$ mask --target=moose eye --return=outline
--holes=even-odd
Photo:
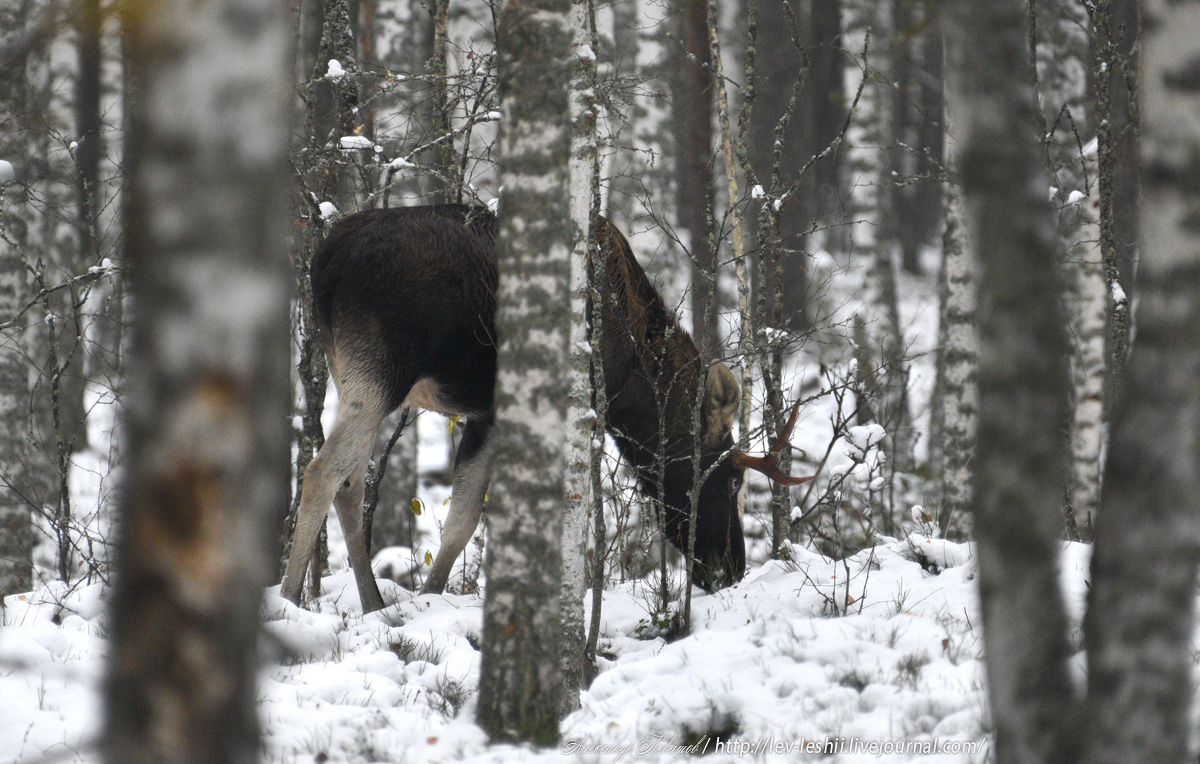
[[[730,480],[730,487],[731,493],[738,493],[741,488],[743,480],[739,477],[731,477]]]

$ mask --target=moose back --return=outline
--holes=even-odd
[[[452,496],[439,550],[421,593],[441,593],[456,558],[463,551],[478,523],[490,475],[497,349],[494,319],[497,307],[496,219],[487,209],[458,204],[363,211],[337,222],[312,260],[311,283],[318,329],[340,400],[333,431],[307,468],[282,595],[297,603],[322,519],[332,500],[339,515],[365,613],[383,607],[364,544],[361,515],[365,473],[382,419],[400,405],[413,405],[466,418],[454,465]],[[601,353],[608,406],[607,428],[636,473],[642,491],[664,508],[667,538],[679,549],[686,549],[696,441],[700,443],[702,484],[696,510],[694,582],[710,591],[740,580],[745,570],[745,548],[740,512],[740,493],[747,465],[785,483],[799,482],[780,473],[773,456],[753,457],[733,450],[732,421],[740,399],[738,383],[723,362],[704,363],[689,336],[678,326],[635,258],[623,234],[602,218],[595,234],[608,274],[601,290]],[[700,390],[699,429],[693,411]]]

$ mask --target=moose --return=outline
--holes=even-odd
[[[305,471],[292,548],[280,594],[297,604],[321,523],[332,500],[344,533],[364,612],[383,608],[363,538],[362,511],[365,472],[382,420],[400,405],[417,406],[467,420],[454,461],[452,495],[439,551],[420,593],[441,593],[454,563],[478,525],[490,476],[497,354],[494,324],[498,267],[494,243],[498,229],[496,217],[486,208],[458,204],[367,210],[337,221],[313,258],[310,271],[315,317],[340,401],[334,428]],[[773,452],[784,446],[796,415],[766,456],[753,456],[734,450],[731,429],[741,390],[725,363],[704,364],[691,338],[674,320],[618,230],[601,217],[594,235],[608,272],[601,290],[601,356],[608,409],[606,427],[637,476],[641,491],[664,508],[666,537],[681,551],[687,548],[696,445],[699,438],[701,486],[696,506],[693,581],[708,590],[739,581],[745,573],[745,546],[741,521],[741,491],[747,466],[787,485],[805,481],[781,472]],[[692,427],[699,398],[699,428]]]

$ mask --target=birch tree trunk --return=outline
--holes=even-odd
[[[1064,519],[1068,537],[1089,540],[1100,496],[1101,454],[1103,442],[1103,407],[1107,289],[1100,248],[1095,146],[1088,117],[1089,19],[1083,4],[1069,0],[1041,0],[1034,5],[1037,70],[1045,145],[1052,175],[1050,193],[1057,212],[1061,247],[1064,254],[1069,331],[1072,342],[1071,368],[1073,416],[1070,431],[1070,477]]]
[[[4,596],[33,588],[32,550],[35,542],[32,520],[32,508],[26,498],[26,469],[28,462],[24,439],[18,435],[4,438],[0,443],[0,604]],[[28,369],[23,348],[8,334],[0,335],[0,426],[8,433],[17,434],[23,432],[28,399]],[[7,320],[23,307],[27,293],[25,268],[6,240],[0,243],[0,320]],[[9,201],[0,188],[0,198],[7,212]]]
[[[749,162],[759,184],[769,191],[768,200],[794,184],[800,189],[777,209],[769,212],[777,218],[778,239],[759,249],[756,259],[760,261],[757,290],[761,321],[770,326],[799,333],[810,326],[807,310],[806,232],[814,218],[824,210],[815,191],[818,177],[830,159],[813,166],[805,178],[798,177],[801,168],[826,146],[817,143],[827,136],[816,136],[814,104],[829,94],[816,90],[827,82],[814,85],[813,69],[809,67],[806,32],[792,12],[797,4],[789,2],[787,10],[780,0],[761,0],[758,4],[753,54],[746,56],[754,74],[751,118],[744,132]],[[824,64],[829,41],[822,42],[822,53],[814,56]],[[774,285],[769,274],[776,272],[782,276],[781,283]],[[756,237],[762,242],[771,234],[765,230]],[[775,306],[775,291],[780,293],[781,305]],[[837,85],[840,91],[841,71],[837,70]]]
[[[890,37],[891,1],[843,0],[843,42],[855,58],[846,68],[846,92],[853,93],[862,85],[862,94],[847,129],[847,172],[849,176],[852,248],[854,265],[863,278],[861,319],[866,346],[859,348],[868,363],[860,363],[860,375],[866,376],[866,385],[878,398],[870,403],[875,419],[890,433],[892,459],[899,464],[911,463],[911,437],[907,393],[907,370],[903,361],[904,341],[899,321],[889,204],[890,178],[887,157],[890,104],[887,43]]]
[[[668,234],[679,226],[679,152],[675,133],[672,128],[671,96],[674,58],[668,53],[669,8],[656,0],[621,0],[614,4],[614,39],[617,62],[632,62],[635,77],[643,84],[634,93],[626,130],[613,137],[616,141],[627,130],[632,148],[613,157],[606,215],[625,233],[636,256],[669,305],[682,305],[690,280],[690,269],[684,269],[685,257],[678,243]]]
[[[940,313],[933,417],[939,425],[931,435],[931,453],[936,453],[942,484],[941,504],[938,522],[943,537],[969,539],[972,525],[969,513],[978,406],[976,379],[979,347],[976,329],[976,275],[972,249],[967,242],[967,232],[960,187],[953,178],[944,191],[945,209],[945,229],[943,237],[943,259],[939,281]],[[947,165],[953,167],[952,145],[948,140]]]
[[[0,333],[0,426],[10,436],[0,440],[0,604],[4,596],[31,589],[33,585],[32,551],[34,544],[32,513],[36,508],[29,503],[28,469],[29,461],[25,446],[26,414],[29,404],[27,349],[21,345],[22,328],[17,326]],[[29,151],[25,135],[15,128],[0,130],[0,159],[7,163],[0,174],[0,321],[11,321],[25,305],[29,297],[26,269],[22,260],[24,255],[28,193],[21,160]],[[12,107],[23,99],[25,56],[20,55],[8,60],[0,72],[0,102]],[[25,9],[15,4],[0,5],[0,28],[18,30],[26,19]],[[6,115],[5,123],[10,125],[13,115]]]
[[[941,184],[937,178],[938,166],[935,158],[942,156],[944,129],[941,123],[943,94],[941,34],[933,17],[935,7],[927,3],[895,2],[893,8],[892,80],[895,84],[892,103],[892,136],[895,144],[891,152],[891,164],[900,181],[892,186],[891,200],[895,213],[895,238],[901,252],[903,270],[916,274],[921,274],[920,252],[922,248],[937,232],[942,220]]]
[[[438,141],[435,150],[435,166],[441,174],[438,201],[442,203],[458,203],[461,193],[461,181],[455,169],[455,143],[451,136],[453,109],[451,102],[448,78],[449,65],[448,54],[449,26],[448,19],[450,0],[432,0],[431,9],[433,20],[433,56],[428,60],[433,78],[432,101],[432,112],[433,138]]]
[[[823,152],[842,136],[846,121],[848,97],[845,89],[843,41],[841,35],[841,0],[812,0],[807,30],[810,68],[805,80],[809,88],[811,106],[802,110],[811,126],[811,154]],[[841,211],[836,210],[833,200],[843,198],[839,154],[832,152],[813,165],[813,189],[815,193],[811,205],[820,220],[829,220]],[[826,249],[838,251],[830,236],[826,238]]]
[[[260,752],[255,684],[259,652],[257,640],[262,587],[274,569],[271,540],[287,500],[289,441],[288,306],[292,280],[286,249],[286,185],[292,88],[292,35],[283,4],[220,0],[198,5],[151,1],[123,7],[134,99],[124,160],[129,174],[124,221],[131,285],[137,304],[133,390],[125,422],[128,445],[116,585],[111,600],[103,757],[109,762],[253,762]]]
[[[1188,709],[1193,695],[1193,622],[1200,543],[1200,463],[1196,440],[1200,411],[1195,382],[1200,376],[1200,242],[1191,213],[1199,202],[1195,158],[1200,150],[1200,87],[1192,74],[1200,49],[1200,11],[1193,5],[1154,0],[1143,5],[1147,21],[1142,43],[1142,151],[1144,192],[1139,209],[1141,227],[1136,340],[1126,370],[1125,395],[1114,425],[1102,508],[1097,520],[1085,630],[1088,667],[1086,762],[1184,762],[1194,724]]]
[[[1059,501],[1066,481],[1060,436],[1067,421],[1065,353],[1067,348],[1059,306],[1061,286],[1052,213],[1046,197],[1047,178],[1034,133],[1036,108],[1025,50],[1024,9],[1020,0],[961,0],[949,6],[952,33],[948,35],[947,71],[960,138],[957,160],[967,214],[968,241],[978,265],[980,346],[978,374],[979,418],[972,505],[977,543],[988,686],[997,762],[1071,762],[1077,749],[1070,726],[1073,692],[1065,664],[1070,654],[1056,564]]]
[[[497,457],[490,502],[482,660],[477,719],[492,740],[517,740],[552,746],[557,740],[562,683],[560,606],[562,579],[562,515],[565,496],[564,443],[567,438],[568,358],[570,317],[569,268],[572,239],[567,168],[570,149],[568,87],[572,42],[568,0],[540,0],[502,6],[497,39],[501,106],[501,174],[504,193],[501,199],[497,248],[500,271],[497,324],[499,347],[494,439]]]
[[[570,286],[571,313],[569,357],[570,395],[567,414],[568,436],[564,445],[566,472],[566,499],[563,516],[562,543],[562,712],[564,716],[579,707],[580,692],[584,685],[586,642],[584,623],[584,592],[589,509],[592,504],[591,455],[594,437],[605,437],[592,405],[591,349],[588,322],[589,286],[589,259],[594,240],[595,215],[598,210],[596,68],[596,56],[593,46],[594,10],[591,0],[572,0],[570,16],[573,51],[570,88],[571,146],[569,171],[571,229]]]
[[[1139,197],[1139,166],[1136,137],[1138,125],[1136,83],[1138,69],[1135,46],[1140,32],[1139,0],[1097,0],[1093,13],[1096,36],[1093,75],[1096,85],[1096,112],[1098,148],[1101,242],[1109,293],[1109,321],[1106,353],[1108,374],[1105,389],[1105,422],[1115,420],[1114,409],[1122,397],[1124,369],[1131,339],[1130,307],[1135,285],[1133,276],[1137,249],[1137,212]]]
[[[1103,402],[1107,369],[1106,346],[1110,293],[1101,252],[1095,153],[1083,157],[1083,171],[1089,180],[1086,194],[1063,212],[1076,218],[1067,252],[1068,274],[1074,281],[1070,334],[1075,346],[1072,358],[1073,418],[1071,429],[1071,461],[1068,488],[1069,504],[1064,508],[1067,537],[1087,541],[1092,539],[1095,520],[1100,505],[1106,432]],[[1093,140],[1085,149],[1094,153],[1096,144]]]

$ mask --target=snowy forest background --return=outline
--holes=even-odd
[[[307,265],[330,224],[356,210],[461,200],[505,211],[503,130],[523,114],[505,105],[496,31],[513,7],[477,0],[301,0],[286,12],[267,3],[212,2],[193,14],[147,2],[8,0],[0,9],[0,603],[1,761],[161,759],[137,735],[137,686],[190,698],[185,679],[159,680],[135,655],[175,626],[220,654],[267,655],[261,672],[211,660],[249,716],[204,717],[203,701],[178,701],[200,720],[241,718],[220,741],[274,762],[689,758],[683,747],[728,741],[817,742],[818,751],[757,749],[760,759],[877,760],[852,743],[896,743],[883,761],[1180,761],[1200,747],[1192,683],[1197,552],[1195,170],[1200,19],[1187,5],[1119,0],[930,3],[913,0],[635,0],[544,4],[571,25],[572,164],[571,213],[582,231],[596,212],[615,223],[703,356],[725,360],[745,388],[736,431],[740,449],[763,452],[801,404],[783,469],[817,479],[792,489],[749,477],[744,514],[749,574],[743,583],[710,595],[686,587],[686,561],[665,543],[656,511],[612,446],[584,426],[575,447],[595,460],[564,532],[589,539],[575,576],[564,559],[564,716],[551,748],[521,748],[545,736],[497,733],[478,704],[486,585],[485,520],[442,597],[414,596],[438,547],[459,426],[435,414],[396,411],[380,433],[363,513],[387,609],[362,615],[336,521],[327,525],[303,610],[269,592],[260,610],[257,580],[278,584],[304,468],[322,442],[336,401],[314,331]],[[147,488],[156,465],[213,462],[195,484],[232,473],[270,482],[285,500],[255,494],[221,554],[179,542],[172,524],[137,526],[134,505],[175,506]],[[111,587],[150,570],[188,594],[206,616],[183,625]],[[163,734],[191,759],[230,760],[200,721]],[[193,403],[177,392],[208,363],[229,375]],[[246,241],[256,257],[187,260],[180,252],[216,250]],[[154,62],[192,45],[199,63],[170,72]],[[227,557],[249,567],[227,580],[206,573]],[[231,396],[249,419],[209,415]],[[288,486],[271,470],[271,455],[289,458]],[[286,103],[270,100],[279,80],[291,90]]]

